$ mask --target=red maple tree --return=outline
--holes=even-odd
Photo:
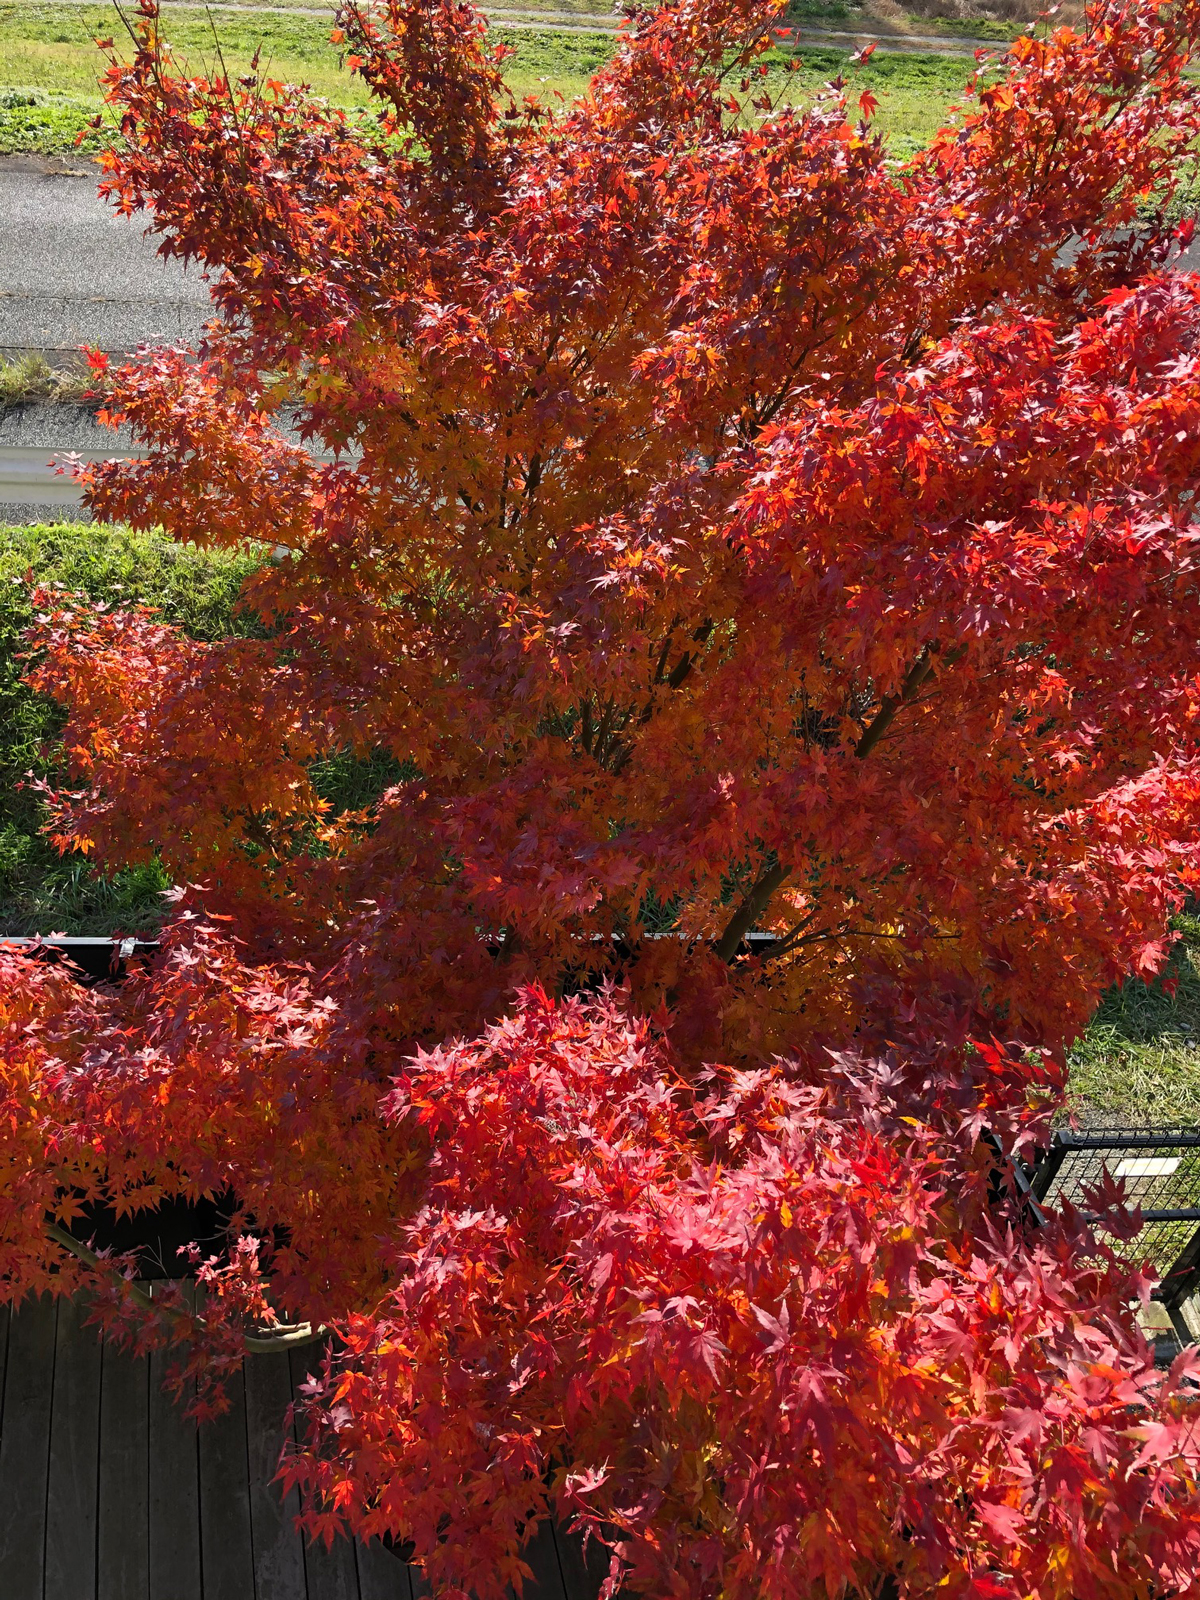
[[[3,956],[2,1264],[11,1293],[94,1278],[61,1229],[87,1197],[127,1207],[232,1189],[259,1237],[207,1272],[209,1322],[141,1315],[139,1337],[196,1335],[196,1362],[231,1360],[246,1316],[329,1322],[340,1340],[309,1400],[309,1443],[288,1469],[306,1488],[310,1528],[394,1534],[448,1592],[502,1593],[535,1519],[554,1509],[612,1550],[612,1579],[660,1596],[1195,1594],[1200,1551],[1191,1355],[1159,1375],[1130,1309],[1148,1283],[1114,1251],[1132,1227],[1099,1195],[1108,1234],[1069,1212],[1032,1238],[989,1206],[982,1129],[1017,1148],[1038,1134],[1062,1089],[1063,1053],[1107,983],[1163,963],[1170,915],[1196,880],[1200,278],[1169,269],[1181,237],[1137,220],[1148,196],[1165,202],[1200,129],[1189,65],[1200,4],[1097,6],[1085,29],[1019,39],[924,152],[897,163],[839,83],[801,109],[771,67],[777,0],[687,0],[632,15],[611,62],[573,106],[511,101],[477,14],[452,0],[347,10],[339,22],[380,111],[365,123],[277,82],[180,77],[145,1],[135,57],[106,75],[124,134],[102,187],[211,275],[216,314],[199,352],[153,351],[99,378],[145,457],[82,470],[94,511],[205,544],[277,548],[245,591],[264,636],[197,644],[143,613],[90,612],[44,595],[32,681],[64,702],[74,791],[53,796],[56,837],[112,866],[159,857],[183,889],[154,965],[114,990],[80,990],[60,968]],[[361,810],[333,814],[314,784],[312,764],[338,750],[395,761],[396,783]]]

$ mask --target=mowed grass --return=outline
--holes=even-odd
[[[110,7],[0,4],[0,152],[68,149],[100,105],[96,82],[104,63],[93,41],[98,37],[122,38],[119,21]],[[188,72],[216,74],[222,60],[232,75],[247,72],[257,51],[264,74],[289,83],[305,83],[332,103],[350,109],[367,107],[371,101],[363,83],[343,66],[343,48],[330,42],[331,18],[280,13],[186,10],[166,4],[163,11],[164,34]],[[944,121],[951,105],[960,100],[975,63],[970,58],[877,52],[866,64],[852,64],[845,52],[816,46],[800,51],[801,70],[788,75],[783,56],[773,55],[768,85],[789,100],[811,100],[833,76],[844,73],[852,101],[866,88],[880,100],[876,121],[897,156],[922,146]],[[491,37],[515,50],[505,69],[515,94],[570,100],[585,92],[592,75],[610,57],[615,41],[609,34],[518,30],[495,25]],[[102,141],[89,135],[86,149]]]
[[[1089,1028],[1070,1053],[1070,1106],[1084,1125],[1159,1126],[1200,1124],[1200,916],[1177,918],[1180,937],[1163,978],[1147,984],[1134,978],[1107,994]]]

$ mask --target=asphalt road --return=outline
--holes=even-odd
[[[84,343],[117,353],[135,349],[139,343],[193,342],[209,306],[207,290],[198,273],[158,259],[154,243],[143,236],[144,221],[122,219],[100,201],[96,193],[97,169],[88,161],[72,163],[32,157],[0,158],[0,356],[23,350],[70,352]]]
[[[32,349],[65,359],[83,343],[121,354],[143,344],[195,342],[210,305],[200,274],[160,259],[140,220],[126,221],[100,202],[96,192],[97,170],[91,162],[18,157],[0,159],[0,356]],[[0,522],[33,502],[58,514],[77,497],[69,480],[51,475],[50,454],[67,449],[101,457],[128,449],[128,443],[98,433],[88,414],[66,406],[18,408],[0,416]],[[1178,264],[1200,271],[1200,240]]]

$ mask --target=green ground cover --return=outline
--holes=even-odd
[[[1148,984],[1132,978],[1106,996],[1088,1030],[1070,1053],[1070,1083],[1072,1108],[1082,1123],[1148,1126],[1200,1124],[1200,916],[1190,915],[1177,918],[1178,939],[1165,978]]]
[[[162,538],[78,524],[0,528],[0,933],[140,931],[159,920],[165,876],[153,867],[106,877],[94,871],[82,856],[62,857],[39,832],[44,810],[27,777],[54,778],[54,743],[62,721],[59,708],[21,683],[21,635],[34,619],[26,577],[101,601],[150,605],[196,638],[213,638],[254,629],[256,619],[234,615],[236,593],[255,560],[199,551]]]
[[[0,154],[51,154],[80,148],[87,153],[101,148],[103,141],[87,127],[97,108],[95,99],[45,91],[35,87],[0,89]]]
[[[102,64],[92,40],[113,34],[113,12],[105,6],[0,3],[0,86],[0,153],[70,151],[82,131],[84,152],[101,147],[104,138],[86,129],[100,105],[95,81]],[[207,13],[165,5],[165,35],[192,72],[211,70],[217,61],[214,27],[230,73],[245,72],[256,49],[273,78],[306,83],[333,103],[349,108],[366,106],[369,99],[361,83],[342,68],[340,48],[329,41],[329,17],[260,12],[239,15],[232,7]],[[846,52],[813,45],[801,51],[802,69],[788,79],[783,55],[773,56],[773,84],[790,98],[809,98],[840,72],[845,74],[854,98],[867,87],[880,99],[877,122],[898,155],[906,154],[927,141],[959,98],[975,64],[970,58],[877,52],[866,64],[851,64]],[[509,29],[496,25],[493,36],[515,49],[506,72],[515,93],[572,98],[584,91],[592,74],[608,57],[614,45],[610,35]]]
[[[46,813],[28,778],[56,781],[56,738],[64,720],[60,708],[22,683],[22,636],[33,620],[29,579],[114,606],[146,605],[193,637],[208,640],[261,633],[259,618],[235,606],[244,579],[268,556],[266,551],[237,556],[176,543],[162,536],[135,534],[125,529],[72,523],[23,527],[0,525],[0,934],[151,932],[163,916],[162,892],[169,884],[157,865],[106,876],[78,854],[62,858],[40,831]],[[309,771],[317,791],[336,811],[361,808],[406,774],[393,757],[382,752],[360,760],[345,751],[316,762]]]

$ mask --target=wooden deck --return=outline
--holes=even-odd
[[[306,1543],[294,1529],[295,1491],[284,1500],[271,1482],[284,1440],[282,1419],[295,1384],[303,1379],[312,1351],[247,1359],[228,1414],[198,1430],[161,1389],[161,1356],[138,1360],[100,1341],[74,1302],[47,1298],[25,1304],[15,1316],[0,1306],[0,1600],[415,1600],[428,1592],[419,1574],[379,1547],[341,1541],[329,1551]],[[600,1580],[586,1571],[573,1543],[546,1526],[526,1555],[536,1580],[524,1590],[528,1600],[595,1600]]]

